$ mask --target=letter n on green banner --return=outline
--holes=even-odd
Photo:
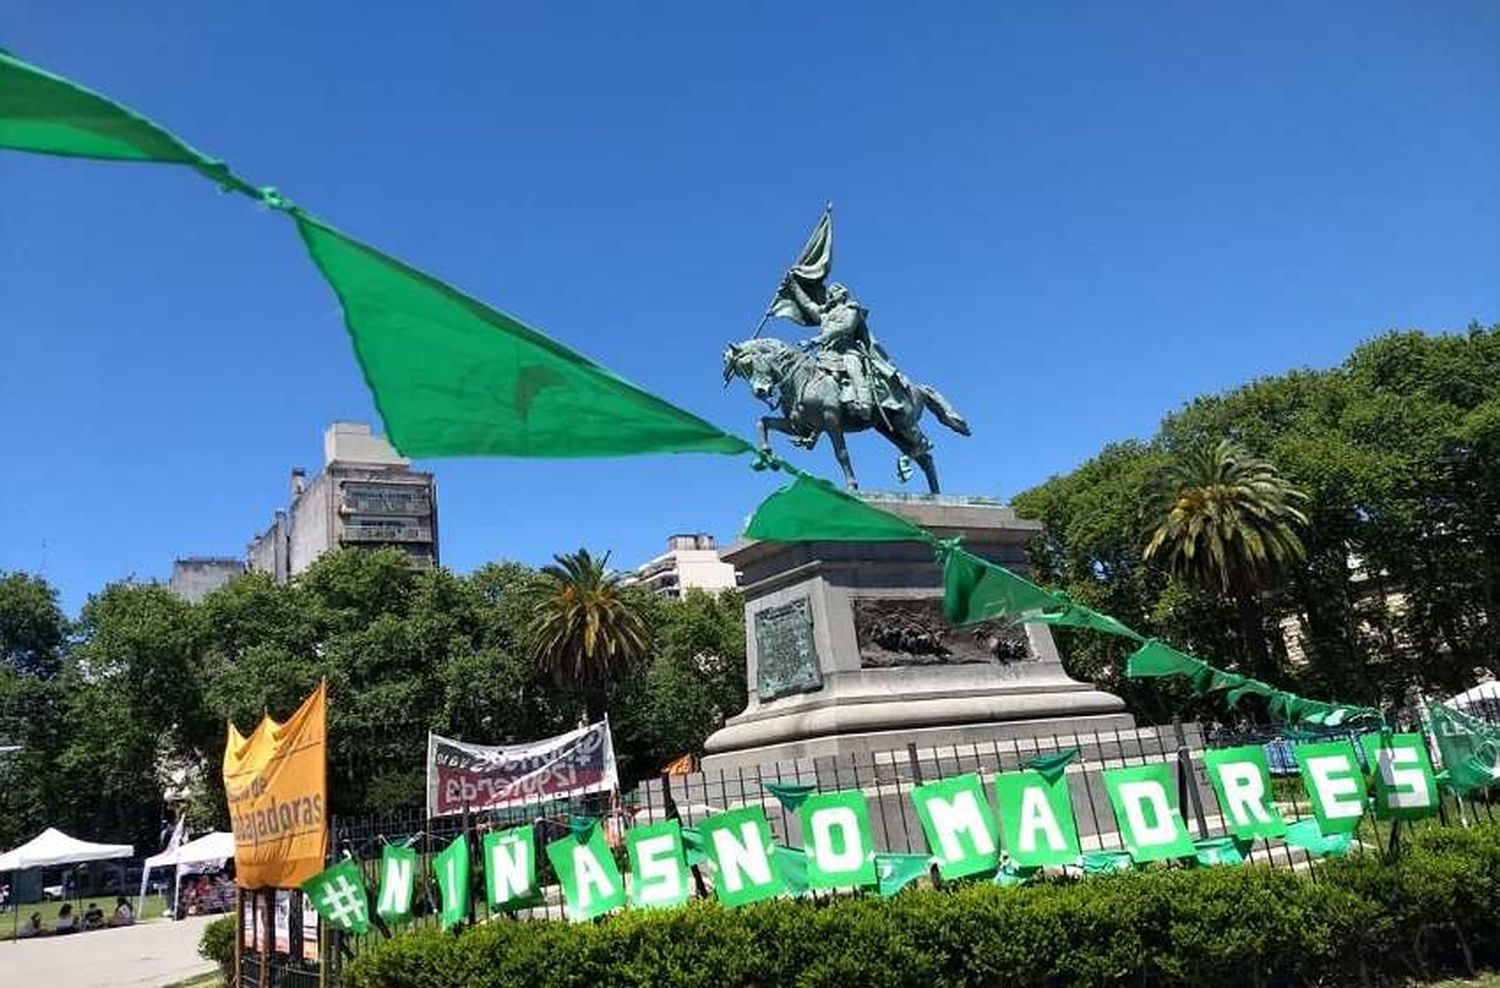
[[[1259,744],[1238,747],[1206,750],[1203,755],[1204,764],[1218,801],[1226,826],[1235,837],[1248,840],[1260,837],[1277,837],[1285,834],[1288,825],[1275,808],[1272,798],[1269,769],[1264,750]]]
[[[1168,762],[1149,765],[1109,770],[1104,773],[1103,779],[1124,844],[1136,863],[1193,856],[1195,851],[1181,815],[1178,801],[1174,766]]]
[[[470,875],[470,859],[467,835],[462,833],[432,859],[432,867],[439,886],[441,899],[440,923],[445,930],[467,918],[469,907]]]
[[[536,874],[536,851],[534,830],[530,825],[497,832],[487,833],[483,840],[487,903],[494,909],[511,909],[536,904],[540,897]]]
[[[970,773],[916,787],[911,793],[916,811],[942,878],[946,880],[997,870],[999,861],[998,826],[978,775]]]
[[[749,806],[708,817],[698,828],[703,837],[709,861],[714,869],[714,886],[716,897],[727,906],[739,906],[774,897],[785,891],[785,882],[773,861],[773,841],[770,826],[761,807]]]
[[[631,879],[629,898],[632,905],[645,908],[673,907],[685,903],[689,897],[689,870],[686,861],[680,823],[676,820],[667,820],[659,823],[629,828],[625,835]]]
[[[875,847],[867,800],[862,792],[855,790],[811,796],[798,809],[807,859],[808,887],[816,889],[828,889],[855,886],[872,886],[876,884]]]
[[[1036,771],[1002,773],[994,780],[1004,848],[1020,867],[1075,864],[1081,853],[1066,775],[1061,775],[1052,783]]]
[[[588,838],[582,841],[572,834],[547,844],[546,852],[562,888],[566,915],[572,921],[587,921],[624,905],[626,900],[625,883],[607,845],[601,828],[596,825],[590,829]]]
[[[383,848],[380,870],[379,896],[377,902],[377,914],[393,926],[409,921],[417,871],[417,853],[409,848],[395,845],[388,845]]]
[[[1325,835],[1355,833],[1366,808],[1368,796],[1364,778],[1353,745],[1347,741],[1297,744],[1295,752],[1304,784],[1311,800],[1320,831]]]
[[[1363,737],[1366,760],[1375,783],[1375,811],[1379,819],[1420,819],[1434,814],[1438,808],[1439,793],[1423,735],[1414,733],[1385,735],[1371,732]]]

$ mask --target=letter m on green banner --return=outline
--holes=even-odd
[[[952,879],[997,870],[999,859],[998,826],[985,794],[984,787],[978,775],[971,773],[916,787],[910,794],[942,879]]]

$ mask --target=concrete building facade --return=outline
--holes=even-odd
[[[246,564],[244,560],[232,557],[181,557],[174,560],[168,587],[173,593],[192,603],[198,603],[208,594],[218,589],[246,571]]]
[[[737,575],[734,567],[721,559],[712,536],[701,533],[672,535],[668,540],[667,551],[639,567],[624,582],[628,585],[643,586],[661,596],[679,599],[687,590],[696,588],[714,593],[737,586]]]
[[[248,547],[249,569],[269,573],[281,583],[307,569],[321,555],[333,549],[352,546],[371,548],[394,547],[406,552],[416,566],[433,566],[439,562],[435,476],[411,470],[410,461],[400,456],[384,437],[373,434],[368,423],[333,423],[324,433],[324,469],[310,479],[301,468],[291,471],[290,503]]]

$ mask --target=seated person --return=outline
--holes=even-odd
[[[57,918],[55,930],[59,934],[73,933],[77,931],[77,921],[73,914],[71,903],[64,903],[60,909]]]
[[[82,920],[82,928],[87,931],[104,927],[105,917],[103,912],[97,904],[90,902],[84,914]]]
[[[18,927],[15,935],[17,939],[34,937],[45,934],[40,913],[34,911],[27,920]]]
[[[109,926],[116,927],[133,925],[135,920],[132,908],[127,897],[118,895],[116,908],[109,922]]]

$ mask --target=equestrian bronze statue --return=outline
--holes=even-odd
[[[898,448],[897,474],[903,482],[910,476],[913,461],[924,472],[931,494],[940,492],[930,441],[918,425],[923,412],[929,410],[947,427],[964,436],[971,433],[966,421],[938,390],[910,379],[895,366],[867,328],[867,312],[840,283],[824,285],[831,266],[831,213],[825,212],[796,265],[787,272],[760,325],[775,316],[820,329],[817,335],[794,346],[778,339],[756,336],[728,348],[724,355],[724,378],[745,378],[754,395],[780,412],[759,419],[760,448],[770,452],[769,430],[791,435],[793,444],[810,450],[826,432],[850,490],[858,487],[845,439],[846,433],[874,429]]]

